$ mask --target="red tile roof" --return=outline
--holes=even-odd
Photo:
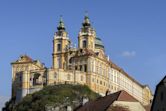
[[[121,90],[117,100],[119,101],[123,101],[134,102],[138,102],[138,100],[136,99],[128,93],[126,91],[122,90],[122,92]]]
[[[108,109],[111,104],[113,104],[114,101],[123,101],[134,102],[138,102],[138,100],[137,100],[133,97],[127,93],[128,92],[122,90],[122,91],[117,92],[104,97],[99,98],[96,100],[95,101],[91,101],[85,104],[85,105],[81,107],[76,111],[106,111]]]
[[[111,94],[108,96],[103,97],[99,98],[95,101],[91,101],[87,103],[82,107],[77,110],[78,111],[105,111],[116,99],[117,101],[118,95],[119,97],[120,92],[115,92],[117,93]]]

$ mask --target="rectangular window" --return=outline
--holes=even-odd
[[[80,71],[82,71],[82,65],[80,65]]]
[[[81,81],[83,81],[83,76],[81,76]]]
[[[92,82],[94,82],[94,78],[93,77]]]
[[[61,58],[59,57],[57,57],[57,68],[61,68]]]
[[[98,73],[98,66],[96,66],[96,73]]]
[[[87,65],[85,63],[84,67],[84,71],[87,72]]]
[[[100,81],[101,86],[102,85],[102,81]]]
[[[75,70],[77,70],[77,66],[75,66]]]
[[[70,80],[70,75],[68,74],[67,76],[67,80]]]
[[[20,82],[22,82],[22,76],[21,74],[19,80],[20,78]]]

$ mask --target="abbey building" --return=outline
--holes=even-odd
[[[105,49],[101,39],[97,36],[96,32],[91,25],[90,21],[88,16],[85,16],[82,26],[78,35],[78,47],[72,45],[67,33],[65,27],[63,20],[61,18],[57,30],[54,36],[53,41],[52,68],[46,68],[39,60],[34,60],[26,55],[22,55],[19,59],[12,63],[12,98],[16,98],[16,101],[20,101],[22,97],[32,93],[41,89],[46,85],[62,84],[66,83],[67,84],[80,84],[87,85],[94,91],[104,96],[107,91],[116,92],[122,90],[124,90],[134,97],[143,104],[145,105],[149,104],[152,98],[152,93],[147,85],[143,85],[138,82],[129,75],[121,68],[112,62],[105,53]]]

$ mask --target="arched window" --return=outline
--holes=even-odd
[[[70,65],[73,61],[73,58],[70,58],[69,61]]]
[[[79,69],[77,68],[79,67],[75,66],[75,70]]]
[[[57,44],[57,51],[61,51],[61,44]]]
[[[57,76],[57,73],[54,73],[54,77],[56,80]]]
[[[85,40],[84,39],[82,45],[83,43],[83,48],[86,48],[87,46],[87,41]]]
[[[33,85],[41,85],[42,83],[40,80],[40,78],[41,74],[37,73],[34,73],[33,78]]]
[[[23,80],[22,81],[23,77],[22,78],[23,74],[22,72],[18,72],[17,74],[16,72],[16,78],[19,83],[21,83]]]

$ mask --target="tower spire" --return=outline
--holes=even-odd
[[[62,15],[60,15],[60,19],[59,24],[57,28],[59,30],[65,30],[65,26],[62,18]]]
[[[88,12],[86,11],[85,10],[85,15],[84,20],[82,24],[84,27],[87,26],[91,26],[90,21],[88,16]]]

